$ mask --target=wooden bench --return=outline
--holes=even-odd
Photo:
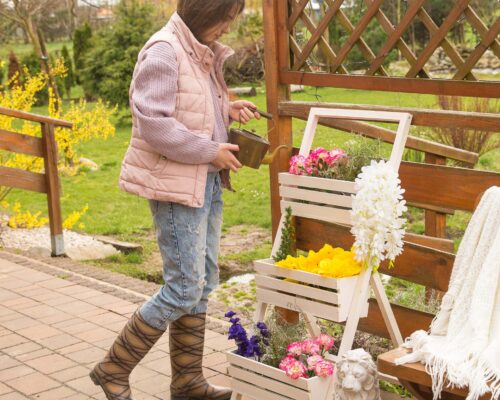
[[[409,353],[409,349],[399,347],[390,351],[380,355],[377,360],[379,372],[396,377],[417,399],[433,399],[431,376],[426,372],[425,367],[422,363],[411,363],[400,365],[396,365],[395,361],[399,358]],[[456,388],[450,386],[445,382],[441,395],[441,399],[446,400],[464,399],[468,393],[467,388]],[[469,201],[468,205],[473,204],[471,209],[475,209],[482,195],[482,191],[479,191],[476,196],[471,195],[469,199],[475,201],[472,203]],[[480,396],[480,400],[484,400],[491,399],[491,395]],[[426,330],[429,328],[429,323],[419,328]],[[447,272],[448,278],[449,282],[449,275]],[[441,278],[445,278],[442,274]],[[494,184],[498,185],[498,182]]]

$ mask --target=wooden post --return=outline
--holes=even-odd
[[[271,150],[280,145],[284,145],[292,146],[292,136],[291,117],[279,117],[278,102],[290,99],[289,86],[281,84],[279,80],[279,71],[282,67],[288,69],[288,65],[280,65],[277,56],[280,51],[280,47],[288,49],[288,41],[282,44],[278,38],[279,30],[287,30],[286,24],[287,8],[287,0],[263,0],[263,7],[264,28],[265,40],[266,90],[267,100],[267,110],[274,116],[273,120],[268,122],[269,138],[271,146]],[[291,148],[289,152],[281,151],[270,167],[270,182],[273,237],[275,237],[279,223],[281,214],[280,207],[280,200],[278,184],[278,173],[288,169],[288,162],[291,152]]]
[[[292,142],[292,132],[291,117],[280,117],[278,107],[279,101],[290,100],[290,90],[288,85],[281,84],[279,78],[279,72],[282,67],[288,69],[288,58],[285,65],[280,65],[277,56],[282,48],[289,49],[287,24],[288,0],[263,0],[263,13],[265,48],[264,56],[266,69],[266,85],[267,111],[273,115],[273,120],[268,122],[268,134],[271,150],[283,144],[290,146],[290,151],[281,151],[270,166],[270,187],[271,199],[272,233],[275,239],[281,217],[278,173],[288,170],[288,161],[291,154]],[[289,323],[297,323],[299,313],[285,309],[277,309],[278,316]],[[286,43],[283,42],[286,37]]]
[[[435,211],[429,210],[424,210],[425,222],[425,235],[430,236],[441,238],[446,238],[446,214]],[[435,154],[425,153],[425,163],[429,164],[442,165],[446,165],[446,158]],[[427,287],[425,292],[426,301],[429,302],[432,297],[441,298],[444,293]]]
[[[42,131],[42,144],[44,155],[44,162],[47,191],[48,207],[52,253],[53,256],[60,256],[65,254],[64,246],[60,200],[60,183],[57,168],[57,146],[54,133],[54,125],[49,123],[41,123]]]

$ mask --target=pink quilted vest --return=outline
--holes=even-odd
[[[178,91],[176,95],[176,107],[173,116],[195,134],[212,137],[215,121],[212,97],[210,87],[210,71],[213,63],[216,73],[217,83],[220,87],[219,93],[223,93],[222,108],[224,118],[228,119],[229,103],[227,87],[223,78],[222,67],[225,60],[233,53],[231,49],[216,42],[211,49],[197,41],[178,14],[174,13],[166,26],[151,37],[139,54],[130,89],[130,97],[132,97],[134,86],[134,79],[142,60],[145,50],[158,41],[163,41],[171,44],[176,54],[178,69]],[[208,164],[185,164],[176,162],[163,156],[142,139],[133,110],[132,111],[132,136],[129,147],[123,160],[119,183],[121,189],[148,199],[174,202],[193,207],[203,207]]]

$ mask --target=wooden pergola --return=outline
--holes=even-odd
[[[406,112],[412,114],[412,125],[424,127],[443,127],[458,126],[472,130],[500,132],[500,115],[493,113],[483,113],[358,104],[301,102],[291,100],[290,85],[299,85],[439,95],[500,98],[500,80],[482,81],[475,76],[474,68],[487,49],[500,59],[500,17],[487,26],[473,8],[471,0],[458,0],[454,2],[448,14],[438,26],[425,9],[425,0],[408,1],[406,11],[398,23],[393,23],[382,11],[382,0],[359,0],[364,6],[355,24],[350,21],[341,0],[323,0],[322,12],[312,19],[309,0],[263,0],[265,47],[267,110],[276,117],[269,126],[271,150],[282,144],[292,147],[292,124],[294,117],[306,121],[311,107]],[[390,270],[387,265],[381,265],[380,272],[425,286],[429,290],[446,291],[454,262],[453,242],[446,238],[446,217],[458,210],[472,212],[478,198],[489,186],[500,185],[500,173],[448,166],[447,160],[456,160],[472,167],[478,160],[478,154],[411,136],[406,143],[407,148],[425,153],[425,163],[402,162],[400,175],[407,202],[425,212],[425,231],[423,235],[407,234],[404,253],[396,259],[396,268]],[[296,247],[305,250],[318,250],[325,243],[348,248],[354,243],[349,229],[344,226],[305,218],[296,217]],[[320,119],[321,125],[393,143],[394,133],[388,129],[358,121]],[[434,315],[397,305],[391,305],[403,337],[419,329],[427,329]],[[270,168],[272,223],[274,236],[281,216],[278,173],[287,170],[291,153],[282,151]],[[476,32],[480,42],[465,59],[448,37],[458,20],[466,21]],[[360,321],[358,329],[378,336],[390,338],[381,311],[375,302],[371,302],[368,316]],[[451,78],[433,77],[427,68],[429,60],[439,46],[455,66]],[[430,39],[418,53],[413,51],[403,37],[411,23],[418,20],[428,29]],[[362,36],[370,23],[378,23],[388,36],[382,48],[375,54]],[[384,64],[386,57],[395,48],[407,63],[407,70],[398,76],[391,76]],[[352,73],[346,60],[355,46],[366,60],[366,69]],[[401,380],[419,399],[426,399],[430,396],[424,381],[415,382],[407,377]],[[340,25],[348,37],[341,45],[328,41],[328,27],[334,21]],[[455,399],[457,394],[443,394],[443,399]],[[315,56],[319,51],[324,62],[318,63]],[[296,37],[301,32],[301,41]]]

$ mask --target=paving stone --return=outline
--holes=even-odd
[[[39,344],[32,342],[27,342],[15,346],[3,349],[2,350],[4,353],[9,355],[13,357],[17,357],[18,356],[29,352],[33,352],[42,348]],[[0,360],[0,365],[4,366]]]
[[[0,382],[0,395],[5,395],[3,394],[9,393],[13,391],[13,389]]]
[[[49,375],[53,378],[61,382],[65,382],[83,377],[88,375],[90,371],[89,369],[84,367],[80,365],[78,365],[71,368],[67,368],[63,370],[55,372]]]
[[[81,342],[81,340],[71,335],[67,334],[63,334],[55,336],[39,340],[38,343],[43,346],[47,348],[52,350],[56,350],[76,344]]]
[[[15,392],[13,392],[3,395],[0,396],[0,400],[29,400],[29,398],[19,393]]]
[[[105,354],[105,350],[95,347],[90,347],[90,348],[68,354],[65,356],[79,363],[89,363],[97,361],[103,358]]]
[[[19,330],[18,333],[23,336],[32,340],[37,340],[59,335],[63,333],[59,330],[46,325],[39,325]]]
[[[57,354],[52,354],[27,361],[26,360],[26,364],[35,369],[45,374],[49,374],[63,369],[72,367],[77,366],[75,362]]]
[[[91,344],[82,341],[73,345],[68,346],[57,350],[58,353],[64,355],[83,350],[92,346]]]
[[[20,335],[13,333],[6,335],[0,337],[0,349],[8,348],[28,341],[28,339]]]
[[[32,396],[33,399],[44,400],[56,400],[65,399],[69,397],[70,396],[77,394],[77,392],[69,388],[64,386],[60,386],[60,387],[40,393],[36,394]]]
[[[47,355],[54,353],[48,349],[42,348],[38,350],[33,352],[28,352],[23,354],[16,357],[19,361],[25,362],[29,360]]]
[[[2,370],[3,370],[20,365],[21,363],[10,356],[1,354],[0,357],[0,365],[2,366]]]
[[[162,394],[168,391],[170,387],[170,378],[164,375],[158,374],[150,377],[143,380],[139,381],[134,384],[134,389],[136,388],[148,394],[153,395]]]
[[[85,395],[92,396],[98,393],[103,390],[98,386],[94,385],[90,378],[87,376],[79,378],[66,382],[66,385],[76,390],[76,391],[84,393]]]
[[[107,329],[97,327],[97,328],[78,333],[74,334],[74,336],[80,339],[88,342],[93,343],[106,339],[113,338],[113,340],[116,336],[116,333]]]
[[[61,385],[60,383],[50,378],[43,374],[38,372],[34,372],[34,373],[10,380],[5,382],[11,387],[25,395],[32,395],[36,393],[43,392]]]
[[[6,383],[10,380],[19,377],[23,376],[28,375],[35,372],[35,370],[25,365],[19,365],[12,368],[9,368],[0,370],[0,382],[2,382]],[[9,386],[11,386],[10,383]]]
[[[40,324],[36,319],[26,316],[22,316],[22,317],[3,322],[2,324],[4,327],[9,329],[13,331],[17,331],[23,329],[38,325]]]

